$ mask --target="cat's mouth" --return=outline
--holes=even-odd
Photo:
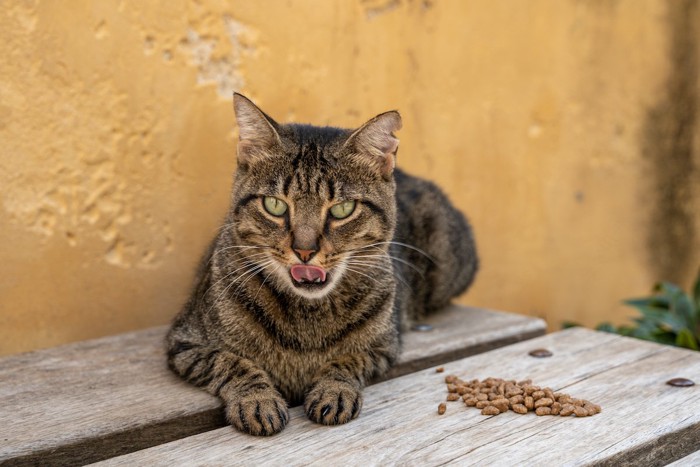
[[[298,287],[311,288],[323,288],[327,282],[328,274],[326,270],[318,266],[302,264],[295,264],[290,269],[290,274],[293,280],[294,285]]]

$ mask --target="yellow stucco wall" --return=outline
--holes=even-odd
[[[566,318],[593,325],[607,318],[619,322],[630,312],[620,306],[620,299],[645,293],[660,275],[651,238],[661,211],[654,211],[656,175],[648,137],[651,113],[673,99],[673,75],[679,68],[673,57],[673,7],[661,0],[592,1],[558,0],[525,1],[389,0],[359,1],[100,1],[42,2],[5,0],[0,21],[0,355],[169,322],[187,295],[196,262],[226,211],[235,156],[231,91],[244,92],[278,120],[354,127],[380,111],[399,108],[404,118],[399,165],[436,181],[473,220],[483,268],[473,289],[460,302],[545,317],[554,329]],[[694,236],[673,274],[687,286],[700,259],[698,238]],[[686,213],[700,207],[693,186],[683,205]],[[697,159],[700,138],[693,139],[689,157]]]

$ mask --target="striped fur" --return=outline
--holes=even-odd
[[[397,112],[382,114],[356,131],[294,124],[279,125],[242,96],[236,95],[236,113],[241,131],[238,168],[235,176],[231,206],[224,223],[202,261],[190,299],[175,320],[167,338],[169,367],[185,380],[224,400],[227,420],[238,429],[254,435],[270,435],[280,431],[288,421],[288,405],[304,404],[309,419],[328,425],[348,422],[359,414],[362,406],[362,389],[370,379],[385,372],[398,356],[400,331],[427,312],[443,306],[469,286],[478,266],[471,228],[435,185],[393,169],[397,141],[392,133],[401,126]],[[318,250],[309,263],[328,270],[328,283],[322,287],[297,290],[288,269],[302,260],[291,249],[302,235],[314,240]],[[265,195],[284,199],[290,207],[284,216],[276,217],[266,212],[261,201]],[[356,210],[347,219],[335,220],[328,213],[329,207],[343,200],[356,200]]]

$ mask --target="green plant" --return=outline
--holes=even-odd
[[[654,287],[652,296],[644,298],[626,300],[624,303],[635,308],[640,312],[641,316],[634,318],[635,325],[625,325],[616,327],[609,323],[602,323],[595,328],[600,330],[695,350],[700,350],[700,270],[691,294],[686,293],[677,285],[667,282],[662,282]]]

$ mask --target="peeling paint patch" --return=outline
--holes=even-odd
[[[401,0],[365,0],[363,3],[365,7],[365,14],[367,19],[371,20],[388,13],[396,9],[401,6]],[[424,4],[425,9],[429,7],[428,5]]]
[[[37,26],[36,7],[36,2],[19,2],[12,5],[6,11],[10,16],[14,17],[27,34],[35,31]]]
[[[114,266],[118,266],[128,268],[130,265],[125,258],[126,252],[127,247],[123,239],[118,237],[114,241],[110,246],[105,254],[105,258],[106,262]]]
[[[244,76],[241,70],[242,59],[255,56],[257,52],[257,34],[255,30],[227,15],[222,18],[223,25],[230,44],[230,52],[222,56],[217,56],[217,49],[221,38],[198,33],[193,27],[188,29],[185,38],[180,41],[180,50],[189,56],[189,64],[198,68],[197,82],[200,85],[215,85],[218,95],[225,99],[230,99],[234,91],[242,89],[245,84]]]
[[[109,30],[108,29],[107,24],[104,20],[99,22],[95,28],[94,33],[96,39],[98,40],[102,40],[106,38],[109,34]]]
[[[144,38],[143,43],[144,53],[147,55],[151,55],[155,53],[156,47],[156,42],[155,38],[151,35],[148,35]]]
[[[22,92],[16,87],[0,88],[0,94],[18,116],[1,128],[6,152],[15,155],[0,172],[0,183],[13,196],[4,196],[0,201],[0,210],[10,224],[36,236],[38,245],[63,244],[68,248],[103,247],[103,255],[100,259],[111,265],[125,267],[151,267],[160,263],[167,253],[164,238],[159,235],[164,229],[156,219],[135,224],[134,213],[144,210],[144,201],[152,197],[153,185],[148,183],[153,175],[168,169],[170,162],[162,158],[163,150],[154,147],[154,137],[160,130],[154,111],[147,106],[130,113],[127,100],[108,83],[94,83],[88,86],[69,73],[67,77],[72,84],[71,90],[62,90],[62,99],[53,103],[55,86],[36,86],[47,93],[34,91],[31,106],[26,106],[17,101]],[[144,262],[140,251],[151,251]]]

